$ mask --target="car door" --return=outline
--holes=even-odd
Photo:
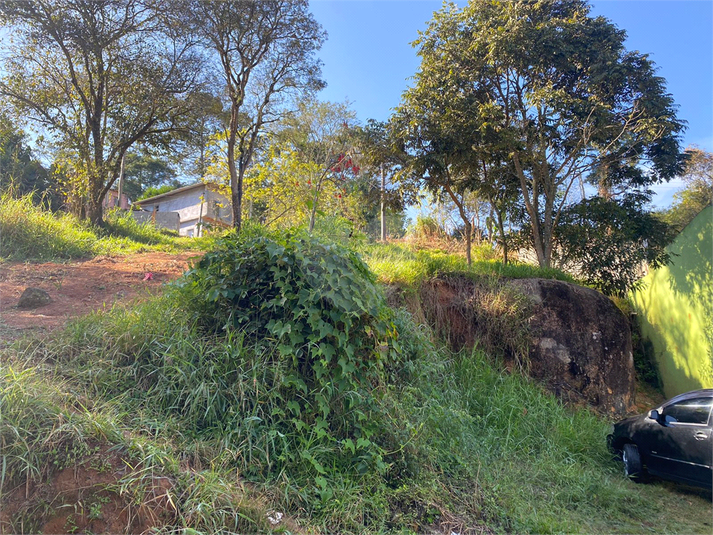
[[[659,420],[660,427],[651,445],[652,466],[654,471],[661,472],[674,478],[710,485],[712,475],[711,471],[713,442],[711,435],[711,408],[713,404],[713,398],[701,397],[682,400],[663,407]]]

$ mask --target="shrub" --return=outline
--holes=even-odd
[[[372,431],[367,413],[374,396],[373,392],[399,358],[398,336],[372,274],[355,253],[336,245],[327,245],[305,235],[271,236],[243,233],[222,240],[215,251],[207,253],[187,277],[183,287],[192,294],[196,317],[203,327],[213,332],[239,330],[279,361],[284,375],[279,379],[286,390],[288,416],[296,417],[298,424],[321,427],[335,438],[347,440],[346,446],[355,452],[354,436],[366,444]],[[302,421],[300,416],[309,413],[319,415],[314,420]]]

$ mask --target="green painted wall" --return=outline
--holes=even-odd
[[[713,388],[713,283],[712,279],[713,243],[713,207],[709,206],[700,213],[681,233],[667,249],[672,255],[672,265],[650,272],[643,280],[643,284],[631,297],[637,313],[643,337],[651,341],[666,396],[673,396],[683,392],[703,388]]]

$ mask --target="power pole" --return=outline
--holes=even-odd
[[[125,153],[121,157],[120,167],[119,180],[117,198],[117,207],[121,209],[122,207],[123,184],[124,178],[124,173]]]
[[[385,176],[383,167],[382,163],[380,167],[381,171],[381,208],[380,212],[381,222],[381,241],[384,242],[386,241],[386,233],[385,210]]]

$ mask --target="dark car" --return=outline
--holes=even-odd
[[[664,478],[711,489],[713,485],[712,459],[713,455],[712,422],[711,409],[713,405],[713,388],[689,392],[675,397],[645,415],[628,418],[615,424],[612,433],[607,438],[610,449],[621,457],[624,464],[626,474],[633,479],[642,479],[647,472]]]

